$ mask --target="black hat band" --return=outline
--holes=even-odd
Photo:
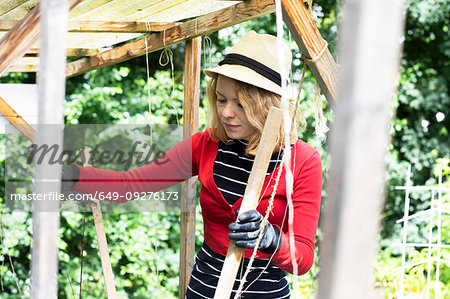
[[[235,65],[241,65],[249,68],[278,85],[281,86],[281,75],[277,72],[263,64],[253,59],[246,56],[234,53],[230,53],[219,63],[219,67],[224,64]]]

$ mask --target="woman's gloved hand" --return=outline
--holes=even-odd
[[[61,192],[64,193],[68,192],[73,187],[76,185],[79,179],[80,175],[80,171],[78,167],[74,164],[69,164],[71,165],[63,166],[62,169],[62,177]]]
[[[236,246],[241,248],[252,249],[255,247],[260,230],[261,230],[264,217],[256,210],[251,210],[240,214],[236,222],[230,223],[229,228],[232,232],[227,235],[231,240],[235,240]],[[280,230],[269,222],[267,222],[265,227],[263,236],[258,249],[264,252],[271,253],[278,251],[281,243],[281,235]]]

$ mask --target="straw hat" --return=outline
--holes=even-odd
[[[203,71],[208,76],[213,77],[217,74],[223,75],[258,87],[282,95],[280,68],[277,46],[277,37],[266,34],[259,34],[254,31],[250,31],[235,45],[217,67],[207,69]],[[291,68],[292,55],[288,46],[283,42],[283,53],[286,73],[284,77],[287,79]],[[290,87],[287,95],[291,98]]]

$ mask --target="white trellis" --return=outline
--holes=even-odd
[[[411,165],[409,165],[407,173],[406,186],[397,186],[395,190],[405,190],[405,201],[404,214],[403,218],[397,220],[397,223],[403,223],[401,248],[402,250],[402,263],[400,268],[398,268],[401,272],[398,294],[398,298],[401,299],[405,297],[405,271],[413,267],[427,263],[427,281],[425,298],[430,299],[432,285],[431,278],[432,266],[435,262],[436,268],[434,287],[435,299],[440,298],[440,289],[439,278],[441,263],[445,263],[450,266],[450,260],[442,259],[441,249],[450,249],[450,244],[443,244],[442,239],[442,217],[450,215],[450,210],[447,210],[443,207],[444,195],[450,191],[450,188],[442,186],[442,169],[439,169],[439,177],[437,186],[412,186],[411,181]],[[422,219],[423,222],[428,221],[429,230],[428,231],[428,242],[424,243],[418,243],[408,242],[408,226],[412,219]],[[415,192],[427,192],[431,192],[430,200],[428,208],[411,215],[409,215],[410,201],[410,193]],[[428,248],[427,258],[422,260],[406,264],[407,252],[407,247],[417,247]],[[437,226],[436,239],[437,240],[433,241],[433,228]],[[435,257],[432,254],[432,249],[436,249]],[[437,205],[435,203],[437,194]],[[437,222],[434,221],[437,217]]]

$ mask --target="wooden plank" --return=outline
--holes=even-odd
[[[335,119],[330,138],[330,155],[332,160],[327,187],[328,197],[321,223],[324,235],[320,248],[319,299],[338,298],[354,299],[359,298],[372,298],[373,287],[372,278],[378,227],[381,217],[380,213],[384,200],[385,168],[389,145],[389,126],[398,76],[401,48],[400,42],[403,30],[403,1],[395,1],[347,0],[344,5],[343,22],[339,39],[340,67],[338,82],[338,104],[335,108]]]
[[[265,145],[258,148],[245,191],[239,213],[241,214],[247,211],[257,209],[261,191],[269,163],[277,141],[279,129],[282,121],[282,113],[280,109],[271,106],[264,127],[260,143]],[[230,298],[241,260],[245,250],[236,246],[234,240],[231,240],[229,246],[217,287],[214,298],[221,299]]]
[[[118,22],[96,21],[70,21],[68,27],[69,32],[92,32],[131,33],[140,33],[155,32],[159,32],[178,24],[171,22],[125,22]],[[9,31],[21,21],[7,20],[0,20],[0,31]]]
[[[182,189],[181,197],[182,201],[180,243],[180,263],[179,286],[179,299],[185,298],[185,293],[187,288],[194,263],[195,253],[195,238],[196,194],[197,179],[195,176],[182,184]],[[201,36],[187,41],[186,40],[185,51],[184,105],[183,124],[183,137],[188,138],[198,131],[199,106],[200,100],[200,83],[201,61]]]
[[[98,54],[100,51],[97,49],[77,48],[73,48],[71,49],[67,49],[66,56],[71,57],[83,57],[92,56]],[[39,49],[37,48],[32,48],[26,52],[25,57],[35,57],[39,55]]]
[[[0,19],[7,20],[20,20],[24,18],[30,12],[39,5],[39,0],[28,0],[15,7],[4,14],[0,16]]]
[[[38,66],[36,65],[21,65],[15,66],[16,65],[9,67],[7,71],[8,73],[21,72],[31,72],[29,73],[37,72],[38,70]]]
[[[2,16],[12,10],[16,8],[25,2],[30,1],[28,0],[2,0],[0,3],[0,16]]]
[[[90,203],[93,215],[97,238],[101,262],[105,284],[107,296],[108,299],[116,299],[117,297],[116,289],[114,279],[114,275],[112,269],[109,253],[106,236],[102,214],[100,202],[98,199],[92,199]],[[90,153],[88,149],[83,149],[83,167],[93,166],[89,164],[90,160]]]
[[[146,43],[144,38],[146,38],[149,52],[155,51],[189,39],[213,32],[226,27],[230,26],[274,12],[275,8],[274,2],[270,0],[249,0],[231,7],[198,18],[170,28],[161,33],[155,33],[143,38],[115,48],[98,54],[87,59],[79,60],[69,63],[67,67],[66,75],[70,77],[78,75],[94,69],[128,60],[146,53]]]
[[[78,19],[86,20],[90,19],[105,20],[130,21],[139,21],[144,18],[157,13],[165,10],[177,5],[182,2],[184,2],[187,0],[155,0],[151,1],[145,0],[126,0],[128,5],[123,5],[124,0],[116,0],[104,6],[109,10],[109,7],[115,7],[111,13],[105,14],[99,9],[92,11]]]
[[[151,12],[153,13],[149,16],[142,19],[142,14],[139,18],[140,21],[177,21],[185,19],[193,18],[222,9],[232,6],[240,1],[222,1],[218,3],[212,0],[188,0],[168,8],[158,13]],[[129,17],[135,18],[136,14]]]
[[[101,209],[100,202],[97,200],[92,200],[91,205],[94,221],[98,243],[100,256],[105,283],[107,296],[108,299],[116,299],[117,295],[114,280],[114,275],[112,269],[108,248],[106,236]]]
[[[36,7],[20,22],[4,36],[0,42],[0,77],[14,61],[23,56],[26,52],[39,38],[40,24],[40,11],[38,7]],[[69,9],[71,9],[77,5],[81,0],[69,0]]]
[[[294,0],[282,0],[283,10],[283,17],[301,52],[308,58],[314,58],[318,56],[327,44],[326,43],[315,25],[310,13],[305,6],[302,1]],[[336,80],[337,66],[329,50],[327,48],[317,62],[307,62],[309,67],[329,103],[334,104],[336,97]]]
[[[162,22],[124,22],[90,21],[91,22],[83,21],[78,21],[69,23],[69,32],[114,32],[137,33],[160,32],[176,25],[176,23],[170,22],[166,23]]]
[[[34,141],[36,132],[35,131],[13,108],[0,97],[0,113],[5,116],[6,119],[13,125],[28,139],[33,142]]]
[[[109,1],[97,7],[85,12],[84,14],[75,18],[77,20],[90,21],[88,20],[111,21],[111,20],[118,21],[137,21],[137,18],[133,18],[123,19],[134,13],[146,10],[150,7],[152,7],[156,4],[161,3],[168,3],[169,5],[174,2],[186,1],[184,0],[127,0],[109,0]]]

